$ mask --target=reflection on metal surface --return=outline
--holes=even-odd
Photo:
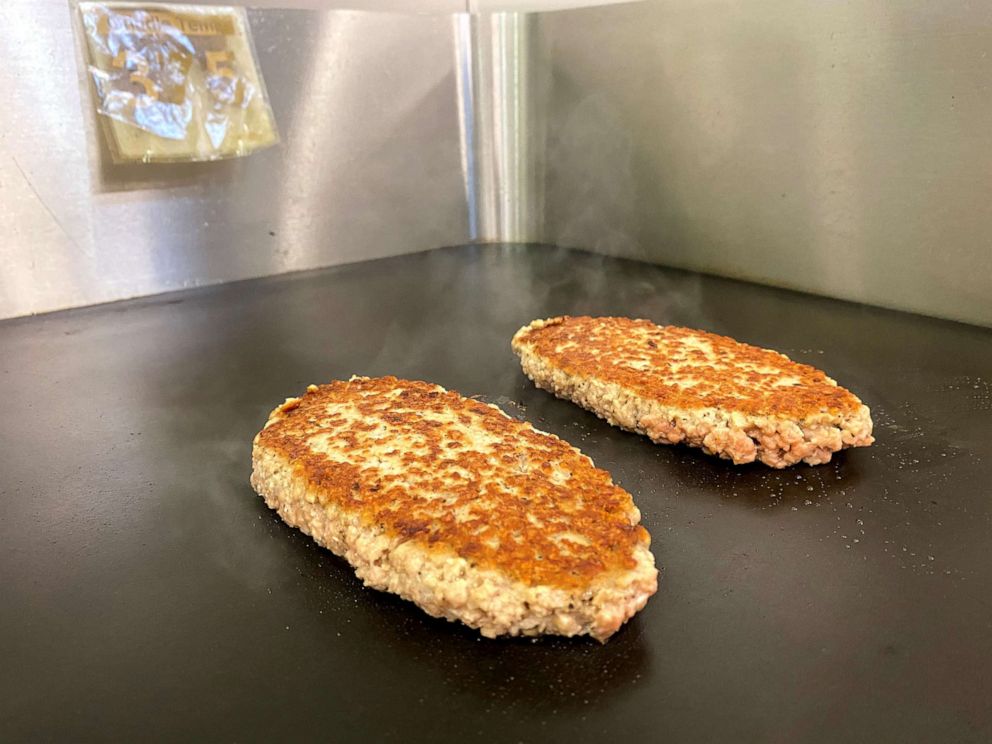
[[[880,305],[992,325],[992,57],[992,5],[954,0],[937,4],[920,0],[889,4],[860,0],[844,3],[665,2],[549,14],[541,19],[554,59],[546,219],[548,240]]]
[[[462,14],[455,17],[455,44],[462,160],[471,240],[523,242],[537,240],[543,231],[544,165],[543,159],[547,128],[545,100],[547,95],[550,68],[541,46],[538,31],[539,15],[516,13]]]
[[[113,166],[94,130],[88,97],[82,96],[68,9],[63,0],[15,1],[0,8],[0,51],[6,62],[0,80],[0,222],[0,318],[194,286],[432,248],[465,241],[467,230],[459,160],[459,138],[450,17],[276,10],[249,13],[262,70],[285,143],[237,162],[177,165]]]
[[[88,96],[83,97],[65,0],[14,0],[0,5],[0,211],[0,318],[460,243],[470,239],[555,242],[992,326],[992,94],[992,6],[956,0],[939,4],[910,0],[894,8],[863,0],[844,3],[647,2],[534,15],[514,13],[414,15],[334,11],[266,9],[249,14],[261,63],[284,144],[236,162],[155,166],[114,166],[93,126]],[[447,0],[417,7],[444,11]]]
[[[582,7],[607,5],[642,1],[640,0],[465,0],[469,12],[535,12],[558,11]]]

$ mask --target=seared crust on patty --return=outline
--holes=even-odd
[[[657,586],[657,573],[649,547],[650,539],[630,496],[575,448],[503,413],[499,409],[428,383],[387,378],[356,378],[308,388],[307,393],[276,408],[254,442],[252,485],[281,516],[351,563],[367,585],[400,594],[434,615],[462,621],[488,635],[589,634],[603,641],[644,605]]]
[[[602,318],[566,316],[531,322],[516,333],[511,345],[520,358],[523,370],[538,386],[585,407],[620,428],[647,435],[655,442],[669,444],[684,443],[741,464],[757,460],[776,469],[800,462],[817,465],[829,461],[833,453],[847,447],[866,446],[873,442],[870,411],[857,397],[816,368],[793,361],[778,352],[744,344],[724,336],[673,326],[658,326],[648,320],[606,317]]]

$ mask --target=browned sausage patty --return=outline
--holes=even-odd
[[[435,616],[462,621],[487,635],[588,634],[603,641],[646,604],[658,583],[648,535],[630,495],[574,447],[488,405],[428,383],[386,378],[357,378],[309,388],[305,394],[276,408],[254,442],[252,484],[273,510],[327,548],[347,559],[367,585],[399,594]]]
[[[534,321],[516,332],[511,345],[520,358],[523,370],[538,386],[586,408],[621,428],[646,435],[657,443],[685,443],[740,464],[757,460],[778,469],[800,462],[817,465],[829,461],[833,453],[847,447],[866,446],[873,442],[870,411],[858,398],[815,367],[794,362],[779,352],[748,345],[711,333],[626,318],[562,317]]]

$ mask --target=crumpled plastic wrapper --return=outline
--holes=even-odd
[[[245,155],[278,142],[278,134],[257,63],[244,10],[232,7],[83,2],[77,5],[90,76],[94,85],[96,109],[100,116],[114,162],[171,162],[213,160]]]

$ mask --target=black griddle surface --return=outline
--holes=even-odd
[[[974,742],[992,739],[992,331],[586,254],[542,247],[496,246],[452,249],[0,323],[0,740],[423,741],[581,741]],[[462,626],[430,618],[406,601],[363,588],[346,564],[279,520],[249,486],[251,440],[273,406],[308,385],[358,373],[425,379],[488,400],[579,446],[636,497],[662,570],[660,589],[642,613],[605,646],[582,639],[486,640]],[[821,367],[872,406],[878,442],[873,448],[846,452],[829,465],[773,471],[760,466],[736,467],[689,449],[656,446],[532,387],[508,347],[512,332],[533,318],[562,314],[625,314],[724,333]]]

